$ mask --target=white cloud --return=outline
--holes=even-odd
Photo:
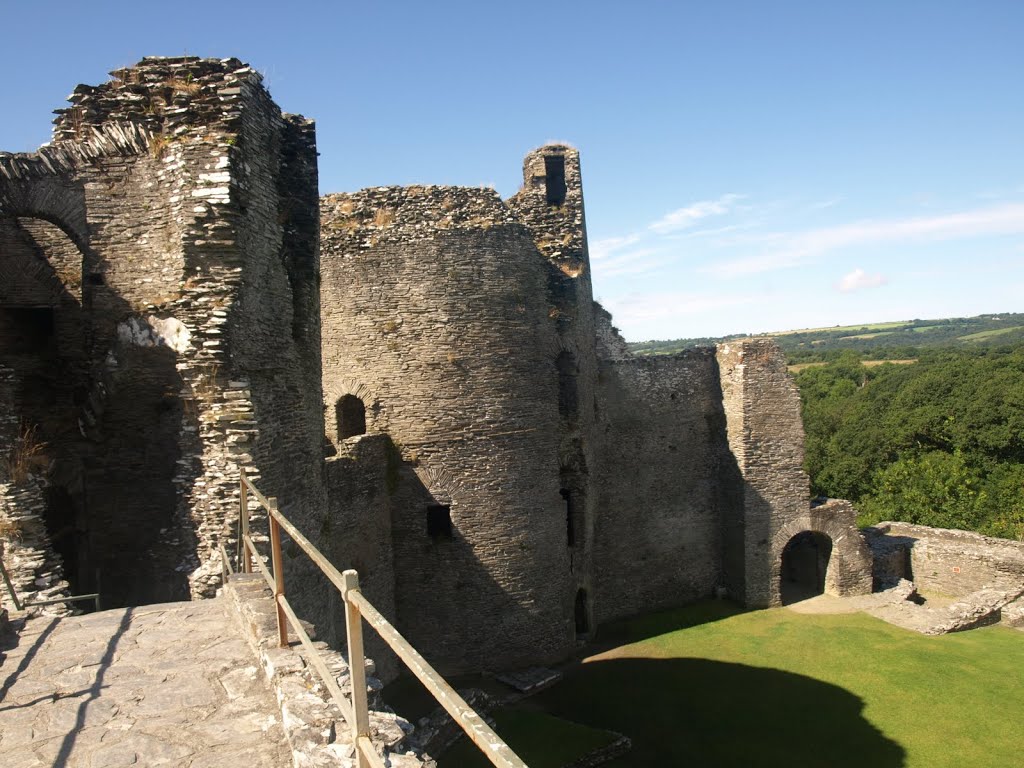
[[[812,211],[823,210],[833,207],[843,201],[843,196],[821,201],[808,205],[807,209]]]
[[[629,245],[634,244],[640,240],[640,234],[636,233],[618,237],[605,238],[589,244],[589,253],[592,261],[600,261],[609,257],[613,252]]]
[[[658,259],[654,258],[660,253],[657,249],[647,248],[628,252],[605,259],[600,264],[600,273],[602,277],[610,277],[631,274],[642,274],[665,265],[669,261],[664,258]]]
[[[863,269],[857,268],[842,278],[836,286],[839,291],[845,293],[876,287],[884,285],[889,281],[881,274],[868,275]]]
[[[743,198],[743,195],[730,193],[721,196],[716,200],[699,201],[671,212],[649,225],[648,229],[659,234],[664,234],[691,227],[701,220],[711,216],[722,215],[729,212],[737,201]]]
[[[797,266],[808,262],[829,251],[851,246],[887,242],[938,241],[990,235],[1024,233],[1024,203],[1015,203],[938,216],[863,222],[783,235],[780,249],[757,256],[722,263],[708,267],[705,271],[724,277],[735,277]]]

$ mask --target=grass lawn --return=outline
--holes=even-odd
[[[606,650],[567,670],[564,681],[504,712],[498,722],[513,748],[525,756],[555,749],[562,739],[551,721],[532,729],[527,714],[512,727],[501,722],[512,713],[542,713],[593,728],[620,731],[633,739],[633,751],[607,766],[786,766],[851,766],[928,768],[1024,765],[1024,633],[998,626],[938,637],[921,636],[864,615],[803,615],[783,609],[743,612],[726,602],[705,602],[674,611],[610,625],[597,640]],[[470,764],[451,750],[439,763],[446,768]],[[577,741],[578,735],[567,728],[565,741]]]
[[[1024,326],[1014,326],[1005,328],[983,331],[958,337],[959,341],[984,341],[992,337],[1021,330]]]
[[[531,768],[559,768],[615,741],[619,737],[607,731],[590,727],[562,719],[524,707],[497,709],[493,714],[498,733]],[[492,764],[474,744],[464,738],[447,751],[440,762],[440,766],[456,768],[489,768]]]

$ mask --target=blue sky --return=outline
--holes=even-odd
[[[149,3],[0,0],[0,115],[0,149],[27,152],[48,139],[50,114],[78,82],[101,83],[109,71],[149,55],[238,56],[260,70],[279,105],[317,120],[322,192],[352,190],[374,185],[419,183],[493,185],[505,197],[518,189],[522,155],[548,140],[566,140],[581,150],[595,290],[629,340],[716,335],[889,320],[1024,310],[1024,2],[861,1],[857,2],[433,2]]]

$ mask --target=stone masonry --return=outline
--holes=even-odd
[[[220,583],[218,546],[235,551],[240,472],[244,470],[340,569],[356,567],[368,596],[430,660],[447,672],[490,670],[554,662],[567,657],[603,621],[723,593],[754,607],[778,604],[786,581],[806,570],[819,590],[843,595],[870,591],[872,557],[844,501],[810,507],[798,396],[775,343],[757,338],[665,357],[635,358],[592,293],[579,151],[560,143],[539,147],[523,160],[523,187],[506,201],[491,189],[433,186],[379,187],[318,198],[314,123],[279,111],[254,71],[237,59],[146,58],[99,86],[78,86],[55,121],[53,142],[32,154],[0,154],[0,455],[0,532],[20,590],[45,595],[99,591],[108,607],[212,596]],[[288,591],[297,608],[337,648],[344,637],[339,600],[297,548],[285,542]],[[397,673],[396,661],[370,637],[367,641],[385,680]]]

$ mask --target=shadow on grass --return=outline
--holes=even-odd
[[[728,600],[704,600],[675,609],[617,620],[600,626],[594,639],[586,648],[586,656],[594,655],[610,649],[693,627],[726,619],[748,611],[742,607]]]
[[[605,764],[610,768],[661,765],[769,768],[773,766],[897,768],[905,764],[905,750],[897,743],[885,737],[862,716],[863,700],[844,689],[803,676],[776,670],[698,659],[615,659],[588,662],[570,671],[562,682],[522,704],[592,727],[618,731],[630,737],[634,747],[628,755]]]

